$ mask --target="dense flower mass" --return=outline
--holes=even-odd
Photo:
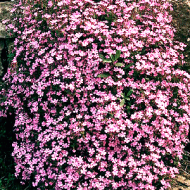
[[[0,93],[8,98],[0,104],[7,110],[10,106],[15,109],[16,119],[14,127],[17,141],[13,143],[14,150],[12,154],[16,164],[16,174],[23,182],[31,180],[33,188],[40,189],[53,189],[58,190],[67,189],[86,190],[95,189],[100,190],[123,189],[151,189],[166,189],[170,186],[169,182],[178,172],[177,167],[180,163],[184,146],[187,142],[187,137],[190,121],[190,75],[186,72],[179,69],[183,62],[183,56],[181,52],[185,45],[179,42],[173,42],[174,30],[170,23],[172,19],[168,12],[173,8],[166,0],[141,0],[135,1],[125,0],[104,0],[100,1],[86,0],[48,0],[50,1],[38,0],[17,4],[12,11],[18,15],[14,20],[14,25],[9,24],[8,28],[16,34],[14,56],[10,67],[4,78],[7,87]],[[1,111],[1,116],[5,115],[7,111]]]

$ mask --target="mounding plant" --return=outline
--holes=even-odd
[[[0,93],[4,98],[1,104],[4,108],[0,113],[1,117],[6,116],[6,112],[11,106],[15,111],[15,118],[14,131],[17,139],[13,144],[14,149],[12,154],[15,162],[15,174],[23,184],[29,181],[34,189],[53,189],[57,190],[66,189],[74,189],[81,190],[96,189],[100,190],[107,189],[157,189],[162,190],[170,187],[170,180],[177,174],[184,147],[188,141],[187,137],[190,121],[190,106],[189,102],[190,88],[190,75],[185,71],[180,70],[179,67],[184,64],[182,52],[184,48],[184,44],[173,40],[175,30],[171,24],[172,18],[169,12],[173,9],[167,0],[140,0],[136,1],[112,0],[95,1],[91,0],[71,0],[53,1],[31,0],[24,2],[19,2],[12,11],[18,16],[13,18],[13,24],[7,24],[9,30],[16,34],[15,45],[12,62],[4,78],[5,87]]]

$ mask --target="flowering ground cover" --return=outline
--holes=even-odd
[[[182,52],[185,46],[182,42],[174,41],[174,29],[171,24],[172,18],[169,13],[172,9],[171,5],[165,0],[148,0],[129,1],[120,0],[102,1],[84,0],[40,1],[19,2],[12,11],[17,15],[13,20],[15,24],[7,24],[8,28],[17,36],[14,43],[15,47],[11,64],[4,78],[4,86],[1,91],[2,100],[1,105],[0,117],[6,117],[6,113],[10,108],[14,109],[15,119],[14,130],[17,138],[13,144],[14,149],[12,154],[15,164],[15,174],[23,185],[29,180],[33,189],[75,189],[79,190],[96,189],[167,189],[170,185],[170,180],[177,175],[184,148],[188,141],[187,137],[189,129],[190,117],[189,97],[190,93],[190,75],[179,68],[184,64]]]

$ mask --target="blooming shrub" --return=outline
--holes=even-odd
[[[39,1],[27,1],[27,5],[20,3],[11,12],[22,13],[14,19],[14,25],[7,25],[18,36],[15,40],[14,58],[4,80],[7,85],[7,89],[2,90],[1,95],[8,97],[0,104],[6,108],[1,112],[1,116],[5,116],[7,110],[10,106],[14,108],[16,117],[14,127],[17,141],[13,143],[14,150],[12,154],[16,163],[15,174],[23,183],[30,180],[34,189],[75,189],[79,190],[100,189],[166,189],[170,186],[169,182],[178,172],[184,146],[187,142],[188,126],[190,122],[190,109],[189,105],[190,85],[190,75],[186,72],[177,68],[183,64],[183,56],[181,52],[185,45],[179,42],[173,42],[174,29],[170,24],[172,19],[168,12],[173,7],[165,0],[146,0],[132,1],[116,0],[104,1],[83,0]]]

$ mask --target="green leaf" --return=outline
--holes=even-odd
[[[6,56],[10,58],[11,56],[11,58],[15,56],[15,54],[11,53]]]
[[[103,55],[104,54],[99,54],[99,57],[104,60],[105,59]]]
[[[133,65],[133,63],[130,64],[124,67],[126,68],[123,69],[127,69]]]
[[[122,99],[120,103],[120,106],[123,107],[125,103],[125,99]]]
[[[103,62],[110,63],[113,61],[110,59],[104,59]]]
[[[130,110],[130,106],[127,106],[127,109]]]
[[[126,96],[129,97],[133,92],[132,88],[131,90],[129,90]]]
[[[174,165],[178,165],[178,162],[176,161],[174,161]]]
[[[130,101],[130,98],[126,97],[125,99],[128,101]]]
[[[108,73],[103,73],[96,76],[100,78],[105,78],[111,75]]]
[[[110,57],[112,61],[115,61],[114,55],[111,54]]]
[[[148,78],[144,78],[148,81],[150,81],[150,79]]]
[[[81,134],[84,135],[85,133],[85,131],[81,131]]]
[[[121,50],[117,50],[116,52],[115,59],[116,60],[120,57],[121,53]]]
[[[124,66],[124,64],[119,62],[114,65],[120,67],[123,66]]]

